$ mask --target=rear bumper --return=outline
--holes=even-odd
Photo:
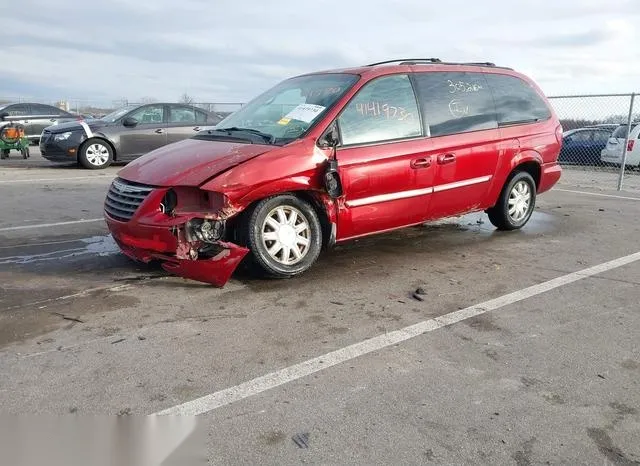
[[[122,253],[134,260],[144,262],[159,261],[162,267],[169,272],[184,278],[211,284],[218,287],[222,287],[226,284],[237,267],[249,251],[245,248],[231,243],[221,241],[215,244],[217,251],[212,257],[202,258],[197,258],[197,250],[203,244],[192,242],[188,242],[180,225],[170,227],[138,223],[135,218],[127,222],[116,220],[105,213],[105,220],[114,240],[118,245]]]
[[[558,182],[561,177],[562,173],[562,169],[560,165],[556,162],[544,164],[541,167],[541,173],[540,180],[538,188],[538,194],[543,193],[550,190]]]

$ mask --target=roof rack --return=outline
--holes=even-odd
[[[402,59],[388,60],[370,64],[365,66],[374,66],[399,62],[403,62],[399,64],[411,64],[421,62],[437,63],[441,63],[441,60],[438,58],[419,58],[417,59]]]
[[[384,64],[399,63],[401,65],[428,64],[458,65],[467,66],[473,66],[492,67],[508,69],[513,69],[508,67],[498,66],[494,63],[490,62],[444,62],[438,58],[424,58],[422,59],[400,59],[383,61],[366,65],[370,67]]]
[[[481,66],[496,67],[496,64],[491,62],[469,62],[465,63],[459,63],[463,65],[476,66]]]

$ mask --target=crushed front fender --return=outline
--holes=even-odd
[[[163,262],[161,265],[167,271],[180,277],[211,284],[218,287],[222,287],[226,284],[237,267],[249,251],[249,249],[231,243],[221,242],[217,244],[222,247],[221,251],[213,257],[205,259],[180,259],[172,258]]]

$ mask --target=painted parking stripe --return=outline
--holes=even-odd
[[[11,231],[32,229],[41,228],[45,228],[77,224],[92,223],[104,221],[104,218],[99,218],[95,219],[87,219],[71,221],[53,223],[49,223],[30,225],[16,226],[0,228],[0,232],[4,232]]]
[[[605,194],[599,193],[595,193],[583,191],[554,188],[553,191],[567,192],[572,193],[589,195],[596,196],[604,197],[621,199],[628,200],[633,200],[640,201],[640,197],[630,197],[614,195]]]
[[[494,299],[431,319],[345,347],[300,363],[262,376],[240,384],[155,413],[157,415],[200,415],[253,396],[328,368],[416,337],[421,335],[518,302],[578,281],[640,260],[640,251],[632,254],[579,271],[567,274],[545,282],[522,289]]]

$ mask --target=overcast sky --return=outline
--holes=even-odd
[[[288,76],[320,69],[356,65],[392,58],[433,56],[452,61],[491,61],[518,69],[532,76],[548,95],[571,93],[618,93],[640,91],[639,0],[464,0],[439,2],[437,6],[425,0],[361,0],[363,8],[353,0],[179,0],[111,0],[100,2],[84,2],[73,0],[20,0],[11,19],[3,18],[0,30],[0,96],[45,99],[87,99],[110,102],[121,97],[134,101],[146,96],[175,102],[184,91],[200,102],[243,102]]]

